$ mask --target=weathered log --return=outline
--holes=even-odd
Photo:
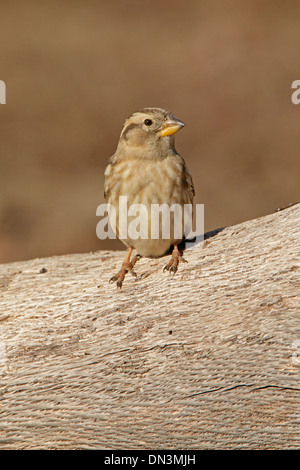
[[[276,449],[299,448],[300,398],[299,372],[300,358],[299,303],[300,203],[276,213],[208,234],[205,242],[187,249],[184,256],[189,263],[181,263],[178,272],[174,277],[162,271],[168,257],[156,260],[141,259],[135,266],[138,274],[150,267],[155,271],[147,277],[137,281],[128,274],[121,291],[107,281],[120,266],[125,252],[101,252],[61,256],[0,265],[0,370],[1,374],[0,449]]]

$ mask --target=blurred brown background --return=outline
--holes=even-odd
[[[300,105],[296,106],[291,103],[291,83],[300,77],[300,2],[266,0],[236,1],[190,0],[186,2],[174,0],[144,2],[135,0],[96,1],[92,0],[72,0],[17,1],[1,2],[0,31],[0,79],[6,82],[6,105],[0,105],[0,133],[1,185],[0,214],[0,263],[50,255],[124,247],[119,241],[104,243],[96,238],[96,207],[103,201],[103,173],[109,156],[114,153],[125,118],[137,109],[146,106],[166,107],[188,125],[176,138],[177,149],[185,159],[193,176],[197,197],[196,202],[205,204],[205,230],[226,226],[269,213],[299,199]]]

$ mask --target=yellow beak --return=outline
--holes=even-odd
[[[185,124],[181,121],[177,119],[174,118],[174,119],[166,121],[163,125],[163,127],[161,131],[160,132],[160,136],[169,136],[174,134],[180,130],[181,128],[185,126]]]

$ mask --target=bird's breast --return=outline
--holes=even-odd
[[[181,203],[183,203],[185,198],[182,189],[182,163],[180,158],[168,157],[161,161],[151,161],[131,160],[121,161],[112,166],[106,174],[106,184],[109,194],[108,199],[115,205],[120,196],[127,196],[129,204],[137,203],[146,205],[168,203],[171,201]]]
[[[183,222],[178,223],[181,227],[181,236],[174,235],[174,221],[177,215],[172,212],[168,212],[168,208],[175,204],[179,206],[191,202],[189,196],[182,183],[184,161],[180,158],[168,157],[161,161],[149,161],[132,160],[122,161],[112,165],[106,172],[106,185],[107,201],[115,207],[117,235],[128,246],[133,246],[142,256],[162,256],[175,241],[180,241],[183,237]],[[158,215],[151,211],[155,209],[155,205],[166,205],[166,214]],[[170,217],[170,225],[166,224],[162,227],[162,218]],[[127,236],[122,238],[126,229]],[[170,227],[169,236],[167,231]]]

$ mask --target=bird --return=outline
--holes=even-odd
[[[128,251],[120,269],[109,281],[115,282],[120,289],[127,273],[137,276],[133,268],[140,257],[159,258],[171,252],[171,258],[164,269],[173,274],[177,271],[179,262],[184,261],[181,251],[178,246],[185,236],[185,232],[178,236],[175,232],[176,213],[171,213],[170,222],[170,237],[162,237],[162,220],[159,219],[157,230],[158,234],[157,238],[151,238],[151,226],[154,227],[154,221],[151,217],[151,204],[167,204],[170,208],[174,203],[182,209],[186,203],[193,207],[193,200],[195,193],[192,177],[184,160],[175,149],[174,140],[174,135],[185,126],[184,122],[178,119],[170,112],[162,108],[148,107],[136,111],[125,121],[115,153],[110,158],[104,174],[104,196],[108,204],[114,208],[116,216],[116,234],[119,239],[122,228],[120,224],[121,216],[119,208],[120,196],[126,196],[127,207],[133,204],[142,204],[148,211],[144,222],[148,223],[148,236],[135,239],[128,235],[121,239]],[[124,223],[128,224],[132,218],[128,216]],[[133,250],[137,251],[136,255],[132,257]]]

